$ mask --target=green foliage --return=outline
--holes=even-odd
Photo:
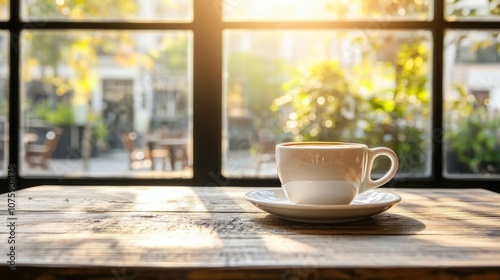
[[[466,167],[452,167],[449,172],[476,173],[490,173],[495,171],[484,169],[481,165],[488,164],[493,164],[493,166],[500,166],[500,115],[498,111],[491,110],[485,101],[480,102],[469,90],[468,86],[461,81],[451,85],[451,90],[447,95],[444,103],[445,107],[445,141],[450,162],[451,166],[455,166],[457,162]],[[477,31],[457,33],[454,43],[459,48],[467,45],[471,56],[476,57],[486,49],[492,49],[500,52],[500,45],[498,42],[498,33],[494,31],[482,32]],[[481,63],[490,63],[494,62],[489,58]],[[452,1],[457,4],[460,1]],[[455,170],[461,168],[465,170]],[[476,36],[479,34],[483,36]]]
[[[50,66],[55,69],[60,60],[62,60],[64,53],[68,51],[70,45],[74,40],[70,34],[63,33],[49,32],[51,33],[43,32],[32,32],[31,35],[31,44],[36,47],[30,49],[30,57],[36,58],[39,64],[45,66]]]
[[[59,125],[72,125],[74,122],[74,114],[71,106],[69,106],[66,104],[58,104],[54,110],[48,101],[43,103],[39,104],[34,107],[34,117],[39,118],[45,120],[48,124]]]
[[[100,118],[94,122],[94,135],[96,139],[96,140],[100,141],[107,142],[108,140],[109,133],[108,128],[104,121]]]
[[[0,105],[0,117],[6,117],[8,114],[8,102],[5,102],[3,98],[0,98],[2,101],[2,103]]]
[[[282,108],[286,108],[280,113],[287,113],[282,118],[284,121],[283,131],[291,134],[294,140],[323,140],[327,139],[346,140],[353,134],[355,127],[355,122],[354,118],[356,108],[355,105],[357,97],[352,92],[344,72],[336,61],[323,61],[313,65],[306,69],[297,69],[283,85],[282,88],[285,94],[274,101],[271,107],[271,111],[275,112],[279,112]]]
[[[459,120],[457,125],[457,129],[448,133],[447,137],[450,142],[450,146],[456,154],[458,159],[462,163],[467,164],[471,170],[477,172],[479,164],[493,162],[500,163],[500,141],[497,140],[500,132],[500,117],[498,114],[494,115],[490,114],[484,107],[475,109],[472,114]]]
[[[5,87],[1,88],[0,89],[0,117],[6,117],[8,114],[9,110],[8,105],[9,105],[8,98],[7,86],[5,84]]]
[[[479,166],[483,163],[500,163],[500,113],[489,111],[487,107],[476,104],[476,102],[468,102],[469,92],[462,86],[456,86],[458,97],[457,99],[449,100],[446,105],[447,110],[454,113],[447,116],[447,128],[445,138],[452,152],[456,154],[457,160],[461,163],[467,165],[473,172],[480,173]]]
[[[189,58],[187,45],[188,43],[186,36],[181,35],[174,38],[165,37],[159,49],[151,51],[150,54],[153,58],[156,63],[162,67],[167,71],[185,72],[188,67],[188,58]]]

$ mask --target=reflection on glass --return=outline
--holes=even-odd
[[[394,0],[392,1],[380,0],[371,1],[359,0],[256,0],[221,0],[224,21],[262,21],[285,20],[297,21],[342,20],[347,20],[364,19],[377,20],[374,25],[369,27],[373,29],[379,24],[383,24],[384,21],[401,19],[408,20],[427,20],[431,19],[430,10],[433,0]]]
[[[23,117],[22,144],[24,157],[21,167],[22,175],[77,176],[103,176],[192,177],[191,159],[192,155],[191,133],[192,119],[191,107],[192,85],[191,63],[192,33],[185,31],[149,32],[115,31],[27,31],[22,33],[22,109]]]
[[[84,1],[68,0],[22,0],[22,17],[26,20],[50,20],[73,21],[139,21],[143,20],[148,21],[158,21],[181,22],[192,21],[192,0],[150,0],[146,1],[132,0],[88,0]]]
[[[430,55],[431,45],[430,32],[420,31],[410,33],[403,31],[352,30],[348,31],[301,31],[287,30],[265,31],[227,30],[224,34],[225,117],[223,171],[228,177],[257,177],[276,176],[274,161],[274,145],[279,142],[316,140],[361,142],[371,146],[387,146],[397,152],[401,163],[398,175],[423,176],[429,174],[430,126]],[[389,165],[381,159],[376,172],[381,172]]]
[[[8,105],[8,82],[9,78],[8,59],[8,36],[6,32],[0,30],[0,177],[4,177],[7,173],[8,157],[8,114],[9,110]]]
[[[446,16],[447,20],[451,21],[464,20],[489,20],[496,21],[500,20],[500,1],[493,0],[488,1],[468,0],[446,0],[445,5],[446,3]]]
[[[10,1],[8,0],[0,0],[0,20],[8,20],[9,18],[9,12]]]
[[[445,102],[445,165],[445,176],[452,177],[459,177],[463,174],[470,178],[473,173],[478,177],[500,177],[500,56],[499,31],[480,31],[475,30],[471,31],[448,31],[445,38],[445,90],[444,94]]]

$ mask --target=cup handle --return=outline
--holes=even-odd
[[[358,192],[358,194],[376,188],[385,184],[389,181],[395,176],[399,166],[399,162],[396,153],[392,150],[388,148],[383,147],[374,148],[368,149],[368,166],[366,176],[366,183],[362,186]],[[376,180],[371,180],[371,173],[374,161],[378,156],[387,156],[391,161],[391,166],[389,170],[385,175],[380,178]]]

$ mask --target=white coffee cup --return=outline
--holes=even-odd
[[[397,155],[391,149],[383,147],[369,148],[365,144],[334,142],[289,142],[276,145],[276,160],[278,175],[285,193],[292,203],[301,204],[329,205],[336,204],[350,204],[358,194],[385,184],[394,177],[398,169],[399,164]],[[387,156],[391,162],[391,166],[387,173],[377,180],[371,180],[371,172],[374,161],[379,156]]]

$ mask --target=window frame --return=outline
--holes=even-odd
[[[287,29],[358,29],[363,26],[375,30],[407,29],[411,31],[419,29],[432,31],[432,73],[431,86],[432,91],[431,150],[431,176],[424,178],[395,178],[386,186],[390,187],[483,188],[500,191],[499,180],[482,178],[457,179],[443,177],[443,67],[444,35],[447,29],[475,29],[479,30],[500,29],[500,22],[472,21],[445,21],[445,1],[434,0],[431,9],[431,21],[349,21],[295,22],[289,21],[267,22],[223,22],[221,17],[224,0],[207,1],[203,0],[193,0],[193,21],[176,23],[160,22],[99,22],[21,21],[20,1],[10,1],[10,19],[0,23],[0,29],[9,32],[10,51],[9,56],[9,158],[9,166],[18,166],[21,162],[19,139],[21,97],[20,88],[20,35],[23,30],[101,29],[106,30],[191,30],[193,34],[193,179],[101,178],[88,177],[76,178],[54,178],[16,177],[18,189],[45,184],[68,185],[151,185],[172,186],[176,185],[197,186],[280,186],[277,178],[266,179],[248,178],[227,178],[222,175],[223,99],[223,30],[228,29],[249,29],[253,30],[282,28]],[[1,178],[0,183],[7,187],[8,178]]]

